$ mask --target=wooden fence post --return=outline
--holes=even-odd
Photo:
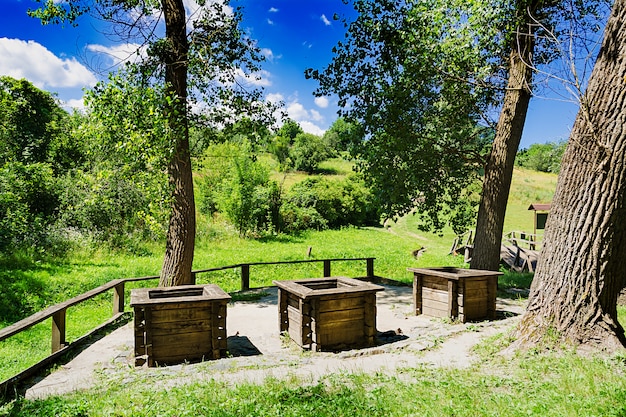
[[[366,263],[366,274],[368,278],[373,278],[374,276],[374,259],[376,258],[367,258]]]
[[[114,287],[113,296],[113,309],[112,313],[114,316],[120,313],[124,313],[124,302],[125,304],[124,295],[125,283],[122,281]]]
[[[241,267],[241,291],[245,291],[250,289],[250,265],[248,264],[242,264]]]
[[[52,354],[62,349],[66,344],[66,310],[64,309],[52,315],[52,333],[51,348]]]
[[[330,277],[331,275],[331,261],[329,260],[324,260],[323,263],[323,276],[326,277]]]

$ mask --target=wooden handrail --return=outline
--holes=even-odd
[[[510,231],[505,236],[506,240],[510,242],[515,246],[519,246],[519,244],[527,244],[531,250],[535,250],[537,246],[541,246],[542,244],[543,235],[536,234],[518,231]],[[515,236],[518,235],[519,237]]]
[[[124,312],[124,291],[125,283],[130,282],[156,279],[160,276],[146,276],[143,277],[116,279],[63,302],[47,308],[0,330],[0,341],[4,340],[21,332],[47,319],[52,317],[52,336],[51,349],[53,354],[67,345],[65,338],[66,318],[67,309],[113,289],[113,302],[112,315],[116,316]],[[241,289],[246,290],[250,289],[250,266],[277,265],[322,262],[324,266],[324,276],[330,276],[331,270],[331,262],[344,261],[367,261],[366,271],[367,277],[374,277],[374,258],[368,257],[366,258],[338,258],[264,262],[255,262],[238,264],[192,271],[194,275],[202,273],[211,272],[229,269],[241,268],[241,274],[242,278]]]

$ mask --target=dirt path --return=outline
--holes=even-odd
[[[237,302],[229,305],[227,313],[228,348],[231,357],[195,364],[188,364],[157,368],[133,367],[133,323],[126,324],[90,346],[72,360],[32,386],[26,393],[27,398],[34,399],[103,385],[114,384],[139,378],[153,380],[161,386],[170,386],[188,383],[194,380],[219,380],[231,383],[244,382],[262,383],[267,377],[282,378],[298,377],[304,381],[314,382],[323,375],[339,372],[392,372],[399,368],[414,366],[419,363],[435,366],[461,368],[470,366],[475,358],[471,348],[486,337],[509,330],[516,323],[523,308],[522,303],[498,298],[498,320],[475,323],[457,324],[444,320],[412,315],[412,287],[385,286],[385,291],[377,293],[377,327],[380,336],[378,346],[336,353],[320,352],[303,352],[292,343],[286,341],[278,334],[277,289],[268,289],[268,295],[255,302]]]

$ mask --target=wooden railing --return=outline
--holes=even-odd
[[[159,276],[147,276],[145,277],[117,279],[41,311],[0,330],[0,342],[10,337],[20,333],[47,319],[52,317],[51,348],[51,355],[32,367],[8,380],[0,383],[0,397],[7,392],[8,387],[16,384],[34,374],[39,370],[64,353],[68,348],[92,335],[104,327],[119,319],[124,314],[125,304],[125,283],[132,282],[159,279]],[[82,303],[110,290],[113,290],[112,307],[112,318],[97,328],[70,344],[66,340],[66,313],[68,308]],[[366,278],[374,278],[374,258],[333,258],[331,259],[314,259],[287,261],[246,263],[192,271],[194,278],[199,274],[231,269],[241,269],[241,290],[250,290],[250,267],[259,266],[310,263],[323,263],[323,277],[331,277],[331,263],[343,261],[366,261]]]
[[[542,243],[543,235],[529,233],[518,231],[510,231],[505,236],[505,240],[517,247],[526,247],[522,245],[528,245],[528,249],[533,250],[537,250],[541,247]]]

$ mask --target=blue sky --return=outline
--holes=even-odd
[[[283,101],[290,117],[298,122],[305,131],[321,135],[336,118],[336,101],[332,97],[317,99],[311,94],[317,86],[315,81],[304,79],[305,68],[323,69],[332,59],[332,47],[343,38],[344,30],[341,22],[333,20],[333,14],[352,16],[352,9],[340,0],[239,0],[232,4],[244,6],[244,26],[252,38],[257,40],[267,58],[260,78],[268,99]],[[87,17],[80,20],[78,27],[50,25],[42,26],[40,22],[26,15],[26,9],[38,6],[33,0],[3,0],[3,9],[0,15],[0,75],[9,75],[18,78],[26,78],[41,88],[54,93],[69,106],[81,107],[83,89],[91,87],[120,59],[128,55],[133,46],[115,44],[96,27],[97,22]],[[521,147],[567,138],[577,111],[577,105],[560,101],[532,98]]]

